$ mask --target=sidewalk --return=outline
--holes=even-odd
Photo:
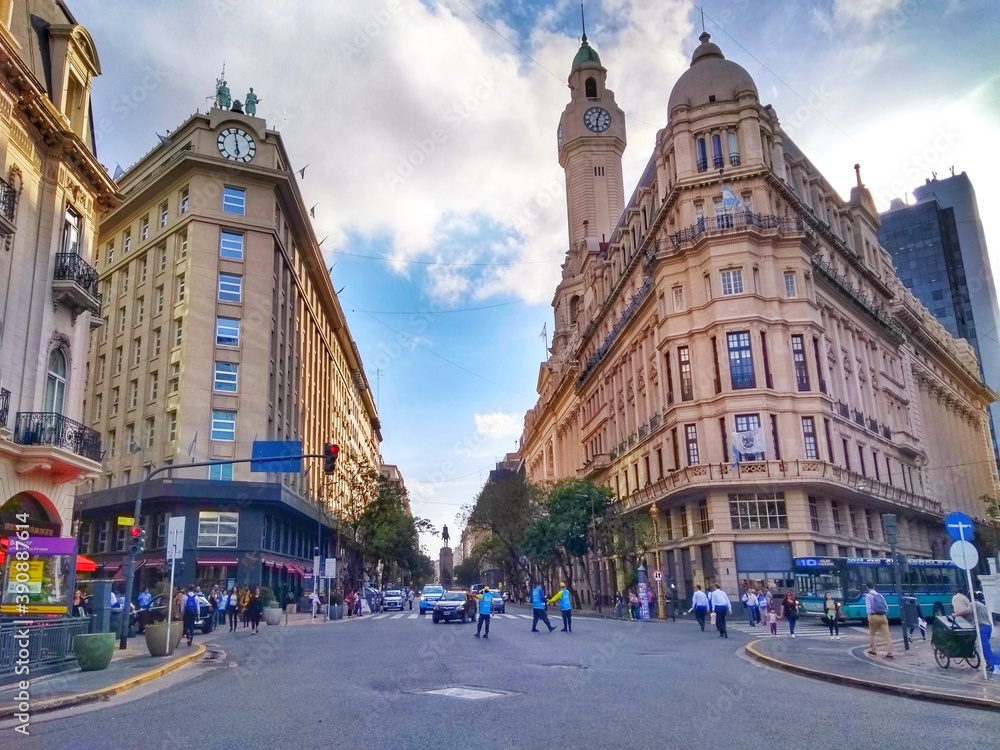
[[[972,670],[963,662],[952,661],[949,669],[939,668],[935,662],[930,640],[911,642],[911,651],[904,651],[902,640],[894,641],[894,660],[886,659],[882,656],[874,657],[867,654],[868,640],[866,636],[846,638],[840,641],[812,638],[791,639],[787,637],[767,638],[747,643],[746,650],[750,656],[773,667],[831,682],[913,698],[996,711],[1000,711],[1000,676],[991,674],[988,681],[983,680],[981,670]]]

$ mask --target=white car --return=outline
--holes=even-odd
[[[383,600],[383,609],[387,611],[390,610],[398,610],[402,611],[406,600],[403,592],[399,590],[389,590],[384,593]]]

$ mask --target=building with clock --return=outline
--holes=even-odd
[[[380,421],[361,359],[331,282],[281,136],[258,117],[215,107],[205,114],[195,114],[131,167],[119,182],[125,202],[102,219],[96,252],[103,325],[92,334],[86,374],[85,422],[104,438],[104,470],[81,501],[80,546],[103,566],[103,575],[118,573],[124,553],[126,528],[115,525],[118,516],[131,516],[137,484],[151,466],[176,465],[169,475],[152,480],[139,521],[149,540],[140,582],[148,583],[163,572],[166,520],[179,512],[187,516],[184,581],[226,583],[237,577],[279,586],[301,586],[319,544],[327,557],[338,537],[330,513],[345,501],[349,463],[380,467]],[[253,473],[246,463],[185,470],[184,463],[249,458],[257,440],[302,441],[304,452],[319,454],[328,441],[342,447],[336,476],[326,477],[320,460],[306,460],[302,473]]]
[[[577,478],[607,484],[625,509],[650,518],[648,551],[640,544],[628,560],[598,560],[600,592],[620,590],[640,558],[661,570],[686,598],[695,584],[719,583],[733,594],[743,585],[792,586],[796,557],[885,557],[889,550],[881,514],[897,514],[900,551],[917,558],[947,555],[942,515],[952,509],[983,517],[982,494],[997,495],[998,483],[986,409],[995,396],[983,383],[972,346],[948,333],[901,282],[878,238],[879,217],[859,169],[849,198],[843,199],[782,129],[777,110],[762,103],[752,77],[703,33],[687,70],[674,85],[666,102],[666,119],[640,178],[626,201],[622,170],[627,128],[600,57],[585,37],[569,71],[570,98],[557,127],[558,158],[566,177],[568,248],[553,302],[555,325],[550,357],[540,366],[537,403],[526,415],[521,448],[528,480],[540,482]]]

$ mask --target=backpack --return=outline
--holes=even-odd
[[[196,614],[198,613],[198,604],[197,597],[193,594],[188,594],[185,603],[185,612],[192,612]]]
[[[888,609],[886,600],[882,594],[873,590],[872,611],[873,614],[879,614],[883,615],[887,614]]]

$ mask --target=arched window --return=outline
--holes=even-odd
[[[596,80],[592,77],[585,80],[585,91],[586,97],[591,98],[597,98],[597,87]]]
[[[713,167],[717,169],[723,168],[724,164],[721,139],[719,134],[713,134],[712,137],[713,159]]]
[[[66,372],[67,368],[65,354],[59,349],[54,349],[51,353],[49,358],[44,407],[44,412],[62,414],[63,410],[66,385]]]
[[[703,137],[697,139],[696,145],[697,149],[697,171],[702,172],[707,171],[708,165],[705,139]]]

